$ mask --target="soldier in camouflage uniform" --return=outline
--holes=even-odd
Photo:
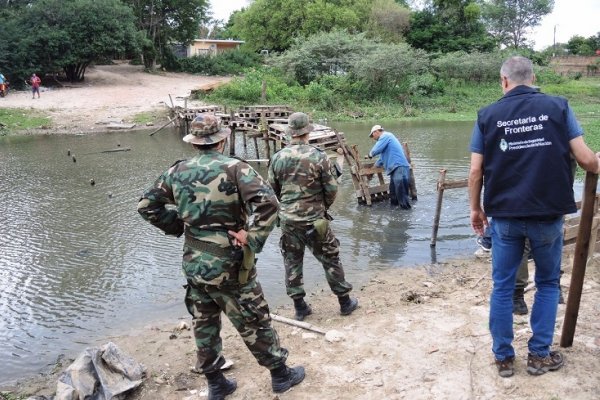
[[[271,187],[247,163],[221,154],[231,130],[221,127],[218,118],[211,114],[200,114],[191,124],[190,133],[182,139],[199,150],[199,154],[188,160],[178,161],[159,177],[153,186],[145,191],[138,205],[138,211],[143,218],[169,235],[185,236],[182,268],[187,281],[185,300],[186,307],[193,318],[193,327],[197,351],[196,369],[207,376],[210,400],[222,399],[237,388],[236,382],[225,378],[220,370],[226,361],[222,355],[221,326],[221,311],[226,314],[260,365],[267,367],[272,374],[272,387],[275,392],[283,392],[304,379],[304,367],[287,368],[285,362],[289,352],[280,346],[276,331],[272,328],[268,306],[254,268],[254,253],[260,252],[276,220],[278,201]],[[253,221],[250,226],[248,212],[252,212]],[[175,206],[168,209],[166,205]]]
[[[309,248],[317,259],[323,266],[328,284],[333,292],[338,298],[342,315],[349,315],[358,307],[358,300],[349,296],[353,286],[345,280],[345,276],[339,256],[339,243],[329,226],[329,216],[326,211],[334,202],[337,192],[336,169],[324,152],[308,143],[308,136],[312,129],[307,115],[303,113],[293,113],[289,118],[287,132],[292,138],[291,144],[272,156],[268,171],[268,178],[280,201],[279,219],[282,233],[280,244],[285,266],[287,294],[293,299],[295,308],[295,318],[300,321],[313,312],[304,299],[306,294],[303,285],[303,260],[305,247]]]

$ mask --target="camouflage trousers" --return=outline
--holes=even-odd
[[[328,226],[324,240],[319,240],[309,232],[313,228],[312,224],[307,225],[295,224],[282,224],[281,228],[280,249],[283,257],[286,277],[286,293],[293,299],[303,298],[306,294],[303,286],[304,282],[303,275],[303,260],[306,246],[324,268],[326,279],[333,293],[338,296],[344,295],[352,290],[352,285],[346,281],[344,272],[339,255],[339,241]]]
[[[271,370],[284,365],[288,355],[288,351],[280,346],[278,335],[272,327],[268,304],[265,299],[260,283],[255,279],[250,279],[246,284],[237,286],[220,286],[188,283],[186,287],[185,303],[188,311],[193,317],[193,328],[196,346],[198,347],[196,369],[201,373],[217,372],[224,363],[220,333],[222,325],[221,318],[221,311],[226,315],[240,334],[246,345],[260,365],[264,366]]]

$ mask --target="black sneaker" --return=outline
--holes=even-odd
[[[501,361],[496,359],[495,362],[496,366],[498,370],[499,376],[505,378],[513,376],[514,372],[514,357],[507,357],[506,359]]]
[[[492,248],[491,244],[489,240],[484,240],[484,238],[482,237],[478,237],[476,240],[477,243],[483,251],[488,252],[490,252]]]
[[[530,353],[528,356],[527,367],[527,372],[532,375],[541,375],[549,371],[554,371],[559,369],[563,366],[564,362],[563,358],[560,352],[556,351],[551,351],[547,357],[541,357],[537,356]]]

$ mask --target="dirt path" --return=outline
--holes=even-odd
[[[225,320],[223,332],[224,355],[235,364],[225,375],[238,381],[238,389],[227,400],[258,399],[389,400],[402,399],[418,400],[495,399],[556,399],[597,400],[600,395],[600,263],[596,259],[588,267],[573,348],[561,349],[567,361],[561,370],[534,378],[526,373],[527,341],[531,333],[527,316],[515,316],[516,374],[511,378],[498,378],[491,351],[491,339],[487,328],[491,285],[489,259],[468,259],[407,270],[395,269],[378,273],[367,285],[354,291],[360,300],[360,308],[348,317],[339,316],[337,300],[326,290],[309,298],[314,313],[305,320],[327,331],[338,331],[342,340],[330,342],[324,336],[274,321],[283,346],[290,350],[289,365],[305,365],[307,373],[305,381],[279,397],[271,393],[269,372],[258,366],[229,322]],[[135,400],[206,400],[207,388],[205,378],[190,371],[196,359],[192,332],[176,328],[181,321],[176,318],[167,323],[155,323],[131,334],[108,338],[98,345],[111,341],[147,367],[147,377],[141,387],[129,398]],[[68,365],[70,360],[50,375],[28,380],[13,388],[2,388],[29,395],[50,395],[56,391],[57,374]],[[555,335],[555,346],[559,342],[566,305],[560,305]],[[572,260],[565,256],[563,287],[569,286]],[[292,306],[273,311],[283,316],[293,317]],[[526,301],[531,308],[533,291],[526,292]]]
[[[29,91],[11,91],[8,96],[0,100],[0,107],[42,110],[52,118],[52,125],[41,130],[44,133],[71,133],[90,132],[107,129],[102,125],[110,121],[130,122],[137,113],[147,112],[154,115],[156,125],[166,118],[166,105],[170,104],[169,93],[173,101],[181,103],[183,98],[189,96],[192,90],[221,81],[226,81],[231,78],[201,76],[182,73],[145,73],[142,67],[125,64],[117,64],[92,67],[88,68],[84,82],[80,84],[68,84],[64,87],[46,87],[42,82],[42,90],[40,98],[32,99]]]

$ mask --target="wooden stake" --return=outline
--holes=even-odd
[[[274,314],[270,314],[271,319],[280,322],[293,326],[299,327],[304,329],[325,335],[326,331],[309,323],[301,321],[294,320]]]
[[[405,153],[405,155],[410,166],[409,175],[409,193],[412,200],[417,200],[417,194],[416,183],[414,175],[414,170],[410,155],[410,151],[406,142],[402,143],[402,145]]]
[[[266,103],[267,98],[266,93],[267,88],[267,84],[265,80],[262,81],[261,96],[261,101],[263,104]]]
[[[149,136],[153,136],[156,133],[163,129],[167,126],[175,121],[175,119],[170,119],[172,118],[168,117],[169,121],[162,126],[150,133]]]
[[[560,347],[568,347],[572,346],[576,327],[588,256],[592,225],[594,215],[596,188],[598,180],[598,175],[587,171],[584,187],[580,221],[578,235],[576,240],[571,280],[565,313],[563,326],[560,343]]]
[[[431,240],[430,247],[435,247],[436,245],[437,235],[439,227],[440,216],[444,190],[444,183],[447,170],[442,169],[439,176],[437,189],[438,193],[436,209],[432,231],[432,235]]]

